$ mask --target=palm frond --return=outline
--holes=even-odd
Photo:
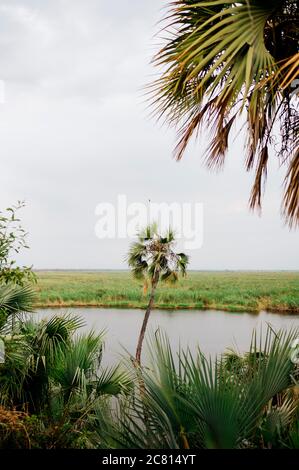
[[[139,403],[137,396],[134,403],[135,418],[131,417],[127,432],[134,442],[135,432],[131,421],[135,422],[142,410],[146,409],[147,427],[143,432],[143,443],[148,429],[152,430],[156,429],[156,433],[166,446],[166,436],[180,448],[238,448],[254,439],[256,431],[262,422],[266,423],[264,413],[269,403],[291,386],[291,376],[294,366],[290,358],[291,344],[298,335],[298,329],[276,332],[269,326],[264,337],[261,333],[260,338],[254,333],[249,353],[243,358],[239,358],[235,353],[221,357],[215,362],[207,358],[199,351],[195,356],[188,350],[179,350],[176,357],[173,353],[169,341],[163,333],[159,332],[150,340],[149,347],[152,359],[149,368],[143,370],[143,378],[145,386],[145,393]],[[299,405],[286,399],[274,414],[279,417],[281,426],[288,426]],[[141,429],[139,429],[138,441],[142,442]]]
[[[285,181],[285,188],[283,204],[283,211],[285,215],[286,219],[291,227],[299,224],[299,147],[290,163]]]
[[[100,363],[102,358],[103,338],[104,332],[97,334],[90,332],[89,334],[80,336],[73,341],[65,348],[57,352],[53,366],[51,370],[51,375],[54,381],[62,387],[66,402],[74,394],[86,394],[89,380],[95,378],[96,370]]]
[[[0,312],[2,312],[7,316],[18,313],[25,312],[33,312],[33,304],[35,299],[35,295],[34,291],[31,286],[8,285],[0,285]]]
[[[288,130],[292,128],[293,115],[297,113],[298,95],[293,88],[298,79],[299,32],[298,23],[298,3],[291,0],[275,0],[267,2],[243,0],[239,2],[229,1],[206,2],[202,1],[177,0],[170,3],[165,30],[169,33],[166,42],[153,61],[162,70],[161,75],[148,89],[155,114],[178,129],[178,142],[174,152],[175,158],[179,160],[183,155],[192,136],[198,137],[203,128],[208,128],[212,136],[204,155],[209,168],[218,168],[223,165],[229,144],[229,140],[237,120],[244,116],[247,122],[245,167],[248,171],[255,167],[256,174],[250,199],[250,207],[261,209],[262,183],[266,177],[269,149],[273,142],[275,124],[279,123],[281,131],[280,148],[275,145],[278,154],[284,162],[293,157],[298,160],[298,144],[294,145],[294,134]],[[298,198],[293,199],[291,208],[287,199],[283,201],[286,218],[295,226],[298,220]],[[296,175],[288,173],[292,186],[296,186]]]
[[[108,367],[100,371],[97,376],[96,383],[96,390],[99,395],[111,395],[115,396],[122,393],[127,394],[132,390],[133,381],[132,380],[131,374],[121,368],[119,365],[112,367]]]

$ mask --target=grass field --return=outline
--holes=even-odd
[[[159,308],[176,309],[174,308],[215,309],[233,311],[255,311],[266,310],[299,313],[299,272],[190,272],[186,278],[173,285],[162,285],[158,288],[155,306]],[[59,271],[55,272],[45,271],[38,272],[37,295],[37,307],[72,306],[130,307],[135,308],[145,308],[147,301],[147,296],[143,294],[142,283],[133,279],[129,272],[103,272]]]

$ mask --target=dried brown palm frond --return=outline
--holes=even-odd
[[[0,440],[2,445],[7,441],[15,441],[15,445],[30,448],[30,439],[26,427],[26,420],[29,416],[27,412],[21,411],[14,409],[7,409],[0,405]]]
[[[285,185],[285,189],[283,205],[284,205],[285,214],[291,226],[294,225],[299,224],[299,147],[295,153],[294,157],[290,163],[287,174]]]
[[[299,6],[296,0],[270,0],[266,2],[261,0],[221,1],[176,0],[170,3],[170,11],[167,17],[169,35],[165,45],[154,58],[154,63],[163,69],[161,75],[150,87],[153,107],[158,116],[178,128],[178,141],[174,153],[176,159],[181,159],[191,138],[198,135],[206,127],[212,134],[205,157],[208,168],[220,168],[224,162],[233,128],[241,116],[246,119],[245,168],[256,172],[250,199],[250,208],[260,208],[263,189],[271,150],[277,153],[283,163],[289,165],[287,180],[287,195],[283,200],[283,213],[291,226],[298,224],[298,175],[294,169],[298,166],[298,115],[299,65]],[[280,129],[280,135],[277,140],[277,125]]]

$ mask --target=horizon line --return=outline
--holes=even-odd
[[[281,269],[262,269],[256,268],[252,269],[246,268],[228,269],[230,268],[222,269],[198,269],[194,268],[187,271],[190,272],[299,272],[299,269],[287,269],[289,268]],[[55,272],[59,271],[70,272],[74,271],[81,272],[104,272],[108,271],[112,272],[115,271],[130,272],[130,268],[37,268],[32,270],[35,272],[39,272],[46,271]]]

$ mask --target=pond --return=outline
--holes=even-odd
[[[232,347],[241,353],[248,350],[253,329],[266,331],[267,323],[276,329],[283,328],[299,327],[299,316],[288,314],[280,314],[264,312],[256,313],[235,313],[211,310],[177,310],[173,311],[163,310],[153,310],[148,325],[148,334],[155,332],[159,328],[167,334],[175,351],[180,345],[184,347],[188,345],[193,351],[198,345],[204,353],[213,355],[221,353],[227,348]],[[107,365],[114,363],[127,351],[131,354],[135,353],[137,339],[144,315],[144,311],[136,309],[91,308],[55,309],[41,309],[34,315],[40,318],[49,317],[56,314],[71,313],[81,316],[85,321],[85,325],[81,331],[93,329],[97,332],[106,328],[105,352],[103,362]]]

